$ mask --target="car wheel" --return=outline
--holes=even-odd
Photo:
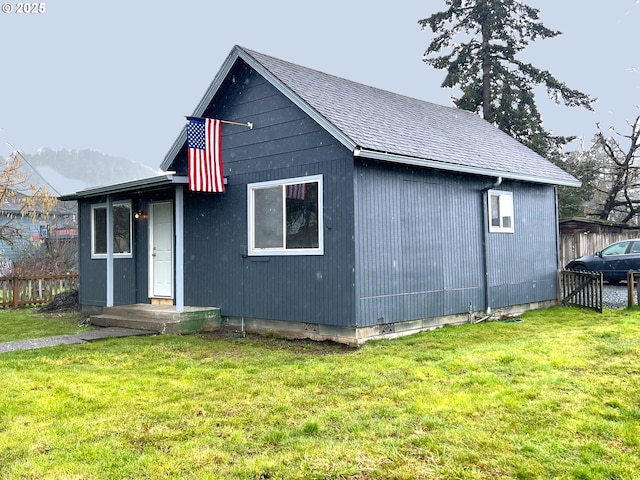
[[[572,271],[583,272],[585,272],[590,271],[585,267],[587,266],[583,265],[579,264],[581,265],[577,265],[571,268]]]

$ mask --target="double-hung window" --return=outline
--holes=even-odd
[[[514,220],[513,193],[508,191],[488,190],[488,197],[489,225],[489,232],[504,233],[514,233]]]
[[[323,255],[323,194],[322,175],[266,182],[248,184],[248,254],[253,256],[264,255]]]
[[[132,223],[131,202],[113,202],[113,250],[114,256],[126,257],[130,257],[132,252]],[[106,204],[92,205],[91,227],[92,237],[92,258],[105,258],[107,255],[107,208]]]

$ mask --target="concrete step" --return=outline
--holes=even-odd
[[[156,319],[144,319],[139,317],[135,318],[125,316],[110,314],[92,315],[89,322],[92,325],[103,327],[116,327],[143,330],[160,334],[165,333],[178,333],[178,322],[174,321],[167,321]],[[174,331],[167,331],[169,330],[176,330]]]
[[[177,312],[175,306],[171,305],[131,304],[133,305],[125,305],[110,307],[103,307],[102,314],[110,314],[122,316],[129,316],[137,318],[147,318],[151,319],[156,318],[161,319],[172,318],[179,320],[182,316],[197,312],[215,311],[220,309],[212,307],[184,307],[183,312]]]
[[[146,304],[136,304],[123,306],[105,307],[101,315],[94,315],[90,317],[90,323],[97,326],[111,326],[138,329],[163,334],[180,334],[193,333],[218,328],[221,322],[220,309],[215,307],[185,307],[183,312],[176,312],[175,306],[152,305]]]

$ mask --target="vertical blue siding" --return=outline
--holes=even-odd
[[[530,185],[508,181],[500,188],[514,192],[515,234],[486,233],[489,270],[485,280],[483,230],[488,230],[483,217],[485,198],[483,192],[491,183],[490,179],[437,172],[430,170],[361,161],[356,164],[355,176],[356,288],[358,325],[365,326],[445,315],[485,310],[485,284],[489,289],[489,301],[492,308],[556,299],[555,275],[557,260],[555,205],[555,189],[551,186]]]
[[[97,198],[90,201],[80,201],[78,206],[80,243],[79,254],[80,288],[79,292],[80,302],[83,305],[102,306],[106,304],[106,259],[91,259],[91,205],[105,202],[104,198]],[[136,263],[136,256],[134,252],[133,258],[114,258],[114,304],[118,305],[136,303],[136,280],[137,276]],[[136,235],[134,223],[133,240],[135,253]]]
[[[79,271],[80,277],[79,300],[82,305],[100,306],[106,304],[106,263],[92,260],[91,255],[91,201],[79,201],[78,208],[79,244]]]
[[[482,301],[482,251],[475,241],[480,223],[476,217],[481,213],[479,194],[464,188],[464,178],[446,176],[424,169],[416,169],[365,162],[356,165],[356,265],[358,310],[357,315],[359,325],[368,326],[378,323],[389,323],[467,311],[469,303],[477,305]]]
[[[490,234],[488,251],[489,261],[488,275],[489,279],[491,306],[495,308],[522,303],[535,302],[557,298],[557,279],[556,274],[558,266],[557,241],[556,194],[553,186],[536,185],[513,182],[506,187],[513,192],[514,206],[514,234]]]
[[[355,317],[354,294],[354,266],[352,160],[351,153],[255,72],[238,67],[234,74],[236,82],[222,87],[224,101],[214,99],[210,108],[212,116],[254,122],[254,130],[223,124],[223,154],[225,175],[228,179],[226,193],[219,195],[187,194],[185,200],[185,302],[190,305],[220,307],[223,315],[283,320],[336,325],[353,325]],[[245,257],[248,240],[247,225],[247,183],[315,175],[323,175],[324,201],[324,256],[279,256]],[[179,171],[185,168],[184,154],[173,167]]]

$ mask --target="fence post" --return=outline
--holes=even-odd
[[[628,306],[629,308],[633,306],[634,304],[634,275],[633,270],[629,270],[627,274],[627,286],[628,302]]]
[[[13,293],[12,306],[15,310],[19,305],[19,282],[18,278],[15,274],[13,277]]]

